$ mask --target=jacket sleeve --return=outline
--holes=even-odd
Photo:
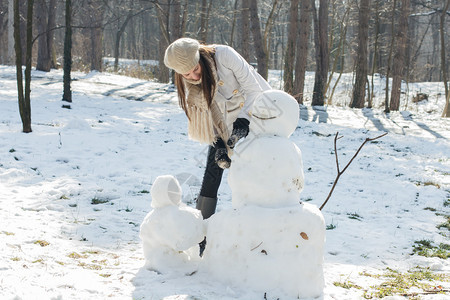
[[[270,85],[264,79],[243,57],[232,48],[227,46],[223,46],[220,62],[224,67],[230,69],[233,73],[242,90],[245,94],[246,99],[241,111],[238,116],[238,118],[245,118],[250,120],[251,113],[254,101],[263,91],[271,89]]]

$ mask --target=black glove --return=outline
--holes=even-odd
[[[231,163],[231,159],[228,156],[228,151],[224,142],[221,138],[218,138],[214,145],[213,145],[216,150],[215,155],[215,161],[220,168],[224,169],[229,168]]]
[[[233,129],[230,137],[227,142],[227,144],[232,150],[236,144],[240,139],[245,137],[248,135],[249,131],[249,120],[248,120],[244,118],[238,118],[234,121],[233,125]]]

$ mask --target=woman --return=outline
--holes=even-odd
[[[196,40],[188,38],[180,38],[167,47],[165,54],[164,62],[167,67],[175,71],[175,83],[177,87],[179,103],[188,118],[188,132],[190,138],[209,145],[206,167],[200,192],[196,206],[201,212],[204,219],[208,218],[215,212],[217,201],[217,194],[224,169],[229,167],[231,163],[228,153],[228,149],[233,149],[237,142],[248,135],[252,106],[256,97],[265,90],[271,89],[268,83],[231,47],[223,45],[202,45]]]

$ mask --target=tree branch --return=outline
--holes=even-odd
[[[373,141],[387,135],[387,132],[377,137],[373,138],[366,138],[365,140],[358,149],[354,155],[341,172],[340,170],[338,153],[337,152],[337,140],[343,137],[338,137],[339,132],[337,132],[334,139],[334,144],[335,156],[337,171],[337,175],[332,187],[325,201],[320,207],[319,209],[322,210],[325,205],[326,205],[332,194],[340,177],[346,170],[356,157],[359,153],[363,146],[368,142]]]

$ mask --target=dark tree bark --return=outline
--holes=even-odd
[[[349,107],[358,108],[363,108],[365,101],[365,94],[367,78],[368,68],[368,49],[367,51],[368,43],[369,13],[370,13],[369,4],[369,0],[360,0],[359,16],[358,37],[357,59],[356,64],[356,76],[355,83],[353,89],[352,100]]]
[[[102,4],[93,3],[93,14],[92,23],[90,23],[94,26],[90,29],[91,45],[91,70],[93,70],[101,72],[102,70],[103,45],[102,43],[103,37],[103,15],[104,9]]]
[[[258,5],[256,0],[250,0],[250,12],[251,28],[257,60],[258,65],[257,68],[258,72],[263,76],[266,80],[268,76],[267,54],[264,50],[265,46],[264,45],[263,38],[261,32],[260,19],[258,13]]]
[[[54,30],[56,23],[55,18],[56,0],[50,0],[47,6],[46,0],[38,0],[37,3],[37,15],[36,15],[38,31],[39,38],[38,39],[38,54],[37,59],[36,70],[38,70],[46,72],[50,71],[51,67],[55,65],[52,60],[53,43],[54,35]]]
[[[90,65],[90,70],[102,72],[102,62],[103,46],[102,42],[103,36],[103,20],[105,9],[105,4],[103,1],[95,0],[86,0],[82,5],[81,16],[84,28],[82,32],[84,40],[84,61]]]
[[[293,92],[294,96],[300,104],[303,104],[303,94],[305,81],[306,65],[307,67],[308,47],[309,37],[311,22],[311,2],[309,1],[300,1],[300,23],[298,28],[299,30],[299,38],[297,41],[297,54],[295,70],[295,78]]]
[[[400,15],[399,26],[396,32],[396,44],[394,57],[393,62],[393,77],[391,94],[390,107],[390,111],[398,111],[400,104],[401,84],[402,78],[404,74],[404,69],[406,53],[406,47],[408,27],[408,17],[410,9],[410,0],[402,0],[401,17]]]
[[[156,6],[160,32],[158,45],[159,49],[159,66],[158,78],[159,82],[170,82],[170,77],[169,70],[164,64],[164,57],[165,51],[171,41],[169,29],[170,11],[170,7],[168,3],[164,2],[164,6],[157,4]]]
[[[316,54],[316,69],[314,87],[312,103],[312,106],[323,106],[325,101],[324,102],[325,95],[324,93],[327,80],[329,55],[328,50],[328,0],[320,0],[320,6],[319,8],[317,40],[318,44],[316,44],[316,51],[318,51],[318,54]]]
[[[132,9],[129,9],[128,13],[123,23],[121,24],[116,33],[116,37],[114,45],[114,59],[115,57],[114,64],[114,72],[118,71],[119,58],[120,52],[119,54],[120,44],[121,38],[124,32],[126,27],[131,19],[134,15]]]
[[[370,96],[368,100],[368,108],[372,108],[373,104],[374,92],[374,78],[375,72],[377,68],[377,63],[379,54],[378,54],[380,31],[380,5],[379,0],[375,0],[375,21],[374,28],[375,32],[374,35],[373,56],[372,60],[371,77],[371,91]]]
[[[269,59],[268,50],[268,34],[273,16],[274,11],[277,5],[277,0],[273,1],[272,9],[268,17],[263,36],[261,29],[260,20],[258,12],[258,7],[257,0],[250,0],[250,10],[251,30],[253,38],[255,51],[258,65],[257,67],[258,73],[260,73],[263,78],[267,79],[268,75],[268,57]]]
[[[389,54],[387,64],[386,76],[385,95],[385,108],[384,112],[388,113],[390,112],[389,97],[389,78],[391,66],[392,56],[394,45],[395,38],[394,29],[396,4],[396,0],[393,0],[392,12],[391,21],[391,41],[389,50]]]
[[[200,41],[207,43],[208,32],[208,28],[210,13],[212,5],[212,0],[206,1],[208,0],[202,0],[201,13],[201,19],[199,32],[198,36]]]
[[[284,69],[283,75],[284,85],[284,91],[290,94],[294,93],[293,92],[294,86],[294,64],[296,53],[297,32],[298,22],[298,8],[299,0],[291,0],[290,10],[288,28],[288,37],[286,49]]]
[[[444,87],[445,85],[445,94],[446,102],[443,114],[442,116],[447,118],[450,117],[450,93],[448,85],[446,59],[445,43],[444,34],[444,28],[446,13],[447,11],[450,7],[450,0],[447,0],[445,4],[444,2],[443,10],[440,17],[440,29],[441,51],[441,65]]]
[[[235,30],[236,24],[237,14],[238,0],[235,0],[234,4],[233,15],[233,19],[231,29],[230,39],[229,44],[230,47],[233,47],[234,41],[233,43]]]
[[[171,21],[170,25],[171,29],[171,40],[173,41],[177,39],[182,37],[182,21],[181,8],[181,4],[180,0],[175,0],[177,1],[173,1],[172,8],[171,17]]]
[[[64,68],[63,83],[64,87],[63,88],[63,94],[62,101],[72,102],[71,81],[71,75],[72,57],[71,53],[72,47],[72,5],[71,0],[65,0],[65,25],[64,48],[64,63],[63,70]]]
[[[250,5],[249,0],[242,0],[241,21],[242,26],[241,35],[241,53],[244,59],[248,60],[249,61],[250,56],[249,52],[250,44]]]
[[[20,15],[19,0],[14,0],[14,36],[16,60],[16,67],[18,94],[18,98],[19,110],[22,122],[22,128],[24,133],[28,133],[32,132],[31,123],[31,107],[30,102],[31,86],[31,70],[32,48],[32,34],[33,12],[33,8],[34,0],[27,0],[26,39],[25,70],[25,92],[23,87],[22,64],[22,48],[20,28]]]

